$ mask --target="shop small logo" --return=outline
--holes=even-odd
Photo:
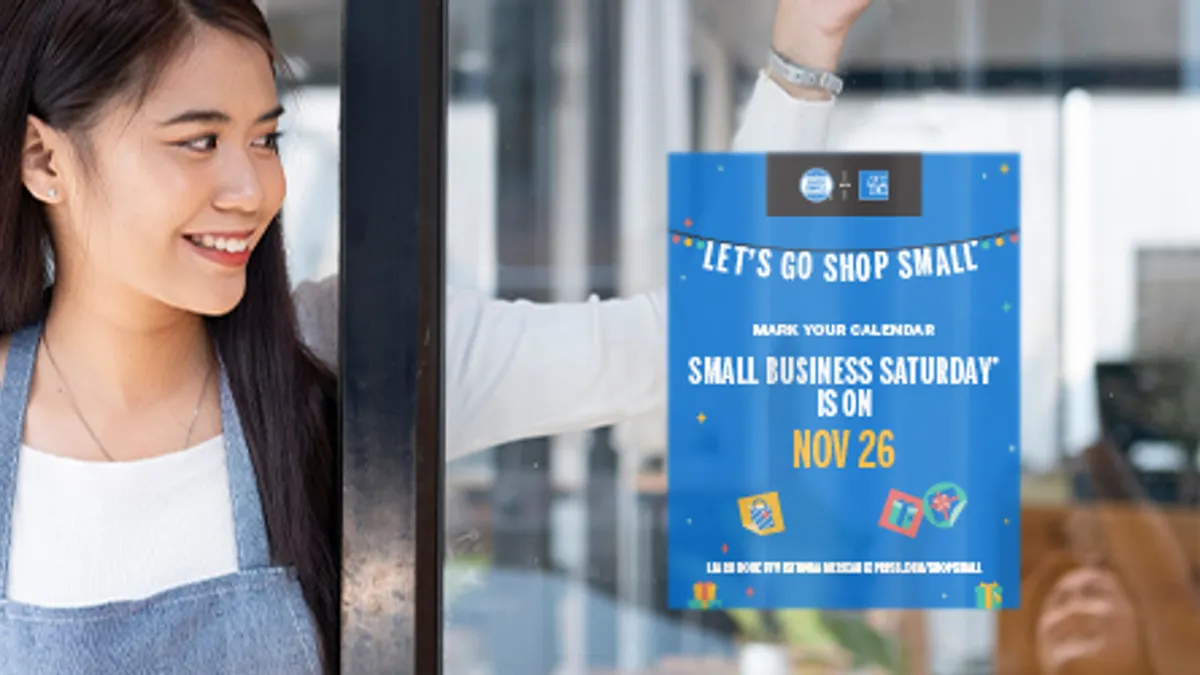
[[[742,526],[751,532],[760,536],[765,536],[779,533],[785,530],[782,511],[778,491],[740,498],[738,502]]]
[[[924,509],[923,499],[893,489],[889,492],[879,523],[880,527],[902,534],[911,538],[915,538],[921,523]]]
[[[889,182],[889,172],[885,170],[860,170],[859,175],[859,201],[887,201],[890,195]]]
[[[825,170],[818,168],[812,168],[805,172],[799,181],[799,190],[805,198],[814,203],[819,203],[827,200],[833,192],[834,182],[830,174]]]
[[[926,519],[934,526],[940,528],[949,528],[953,526],[961,514],[967,503],[967,496],[964,490],[955,484],[947,482],[943,482],[934,485],[924,494],[924,511]]]
[[[696,609],[706,610],[710,608],[721,608],[721,602],[716,599],[717,585],[709,580],[702,582],[696,582],[693,586],[693,598],[689,603],[689,608]]]
[[[1003,589],[997,582],[990,583],[980,583],[975,590],[976,598],[976,607],[980,609],[997,610],[1002,608],[1002,597]]]

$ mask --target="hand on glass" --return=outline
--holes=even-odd
[[[772,47],[794,62],[806,66],[832,71],[836,70],[843,46],[852,26],[873,0],[779,0],[772,35]]]

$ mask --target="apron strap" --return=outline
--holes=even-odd
[[[246,440],[241,426],[239,412],[222,362],[220,370],[220,392],[223,435],[226,446],[229,483],[237,542],[239,570],[245,570],[268,567],[271,561],[269,543],[256,475]]]
[[[18,463],[24,428],[25,416],[34,366],[43,325],[39,322],[13,333],[9,347],[2,385],[0,385],[0,600],[6,597]]]

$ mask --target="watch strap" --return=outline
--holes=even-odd
[[[788,82],[795,85],[825,90],[834,96],[839,96],[843,89],[843,80],[832,72],[800,65],[791,61],[773,49],[769,51],[768,62],[768,67],[772,72]]]

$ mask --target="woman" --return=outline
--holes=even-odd
[[[322,651],[334,653],[337,604],[335,379],[298,342],[277,215],[285,193],[275,135],[279,110],[266,25],[252,1],[82,0],[0,2],[0,221],[0,333],[4,333],[0,421],[0,671],[6,673],[319,672]]]
[[[0,517],[0,671],[24,675],[96,673],[333,673],[338,669],[335,378],[300,342],[289,290],[278,214],[286,188],[277,152],[279,107],[272,66],[278,61],[262,16],[251,0],[11,0],[0,3],[0,280]],[[525,357],[545,338],[528,331],[577,333],[602,323],[608,335],[588,345],[641,363],[644,339],[615,333],[617,323],[658,321],[649,306],[613,304],[586,308],[525,308],[516,328],[524,341],[482,345],[482,333],[458,336],[456,367],[483,349]],[[781,0],[777,47],[801,61],[835,59],[858,0]],[[460,451],[509,436],[608,420],[627,412],[608,402],[557,420],[471,431],[456,446]],[[485,322],[511,323],[509,310],[471,309],[480,332]],[[635,382],[634,397],[644,405],[654,397]],[[749,117],[771,120],[768,105]],[[456,394],[462,401],[495,393]],[[579,391],[563,397],[585,403]]]

